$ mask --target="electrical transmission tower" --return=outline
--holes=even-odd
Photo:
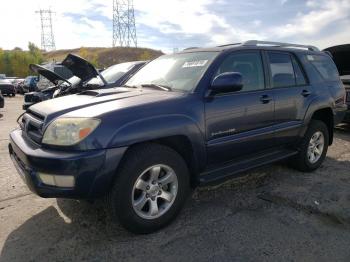
[[[124,46],[128,47],[133,46],[137,47],[137,41],[134,11],[133,0],[113,0],[113,47],[118,46]]]
[[[44,50],[49,51],[54,50],[56,49],[52,25],[52,13],[55,13],[48,9],[39,9],[41,10],[35,12],[40,14],[41,22],[41,48]]]

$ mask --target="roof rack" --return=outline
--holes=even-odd
[[[232,44],[227,44],[216,46],[219,47],[223,47],[235,45],[240,45],[243,43],[230,43]]]
[[[279,47],[290,47],[303,48],[307,49],[311,51],[319,51],[319,49],[317,47],[309,45],[303,45],[288,43],[277,42],[263,41],[254,40],[250,40],[245,42],[241,45],[246,46],[252,46],[263,45],[267,45]]]
[[[198,49],[200,47],[186,47],[188,48],[184,48],[183,51],[188,50],[194,49]]]

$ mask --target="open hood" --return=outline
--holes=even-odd
[[[103,82],[105,82],[103,78],[98,71],[92,64],[81,57],[73,54],[68,54],[66,58],[63,60],[61,64],[65,66],[72,71],[73,75],[77,76],[78,77],[83,81],[81,82],[85,82],[89,80],[98,76],[100,76]]]
[[[63,81],[68,83],[69,85],[70,83],[70,82],[66,80],[66,79],[52,71],[39,65],[35,64],[30,64],[29,67],[31,71],[37,74],[39,74],[43,76],[55,85],[58,85],[58,81]]]
[[[338,69],[339,73],[341,76],[350,75],[350,44],[347,44],[343,45],[333,46],[325,49],[324,51],[327,51],[331,53],[333,57],[333,59]]]

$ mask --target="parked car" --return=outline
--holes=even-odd
[[[348,108],[348,110],[344,119],[344,122],[349,122],[350,124],[350,44],[344,44],[346,45],[341,45],[330,47],[324,50],[331,54],[340,74],[343,83],[347,93],[346,97],[346,101]]]
[[[150,62],[137,72],[123,87],[88,91],[39,103],[30,107],[19,121],[21,127],[10,134],[9,152],[16,168],[31,190],[42,197],[84,198],[89,199],[105,196],[108,200],[108,210],[129,230],[136,233],[150,233],[170,223],[180,211],[192,187],[222,182],[227,179],[236,177],[243,171],[284,159],[290,159],[291,164],[306,173],[317,169],[325,159],[328,147],[333,141],[333,126],[341,121],[347,108],[344,102],[345,91],[338,74],[337,69],[329,55],[311,46],[271,42],[249,41],[242,44],[227,45],[213,48],[202,48],[189,49],[175,54],[162,56]]]
[[[12,84],[13,84],[15,88],[16,94],[20,94],[21,93],[21,89],[20,85],[24,82],[24,79],[20,78],[17,78],[12,80]]]
[[[26,91],[29,91],[24,89],[24,84],[25,80],[20,81],[22,82],[17,83],[17,85],[15,85],[16,93],[21,94],[25,94]]]
[[[39,77],[37,76],[29,76],[27,77],[26,77],[22,86],[21,85],[22,91],[23,95],[24,94],[28,92],[31,92],[36,91],[37,87],[37,84],[39,80]]]
[[[73,77],[73,75],[71,71],[65,66],[60,63],[54,62],[50,63],[48,63],[41,65],[40,66],[50,71],[64,79],[68,79],[72,77]],[[52,81],[51,81],[44,76],[40,74],[39,75],[39,80],[37,84],[37,88],[36,91],[41,91],[50,87],[52,87]]]
[[[143,66],[148,62],[146,61],[136,61],[123,63],[112,66],[102,71],[97,70],[93,65],[84,59],[76,55],[70,54],[63,60],[62,64],[71,70],[74,76],[76,76],[80,78],[83,84],[78,88],[76,88],[67,90],[66,89],[62,95],[78,93],[84,91],[92,89],[117,87],[122,85],[124,83]]]
[[[0,108],[4,108],[5,103],[4,98],[2,95],[1,90],[0,91]]]
[[[40,91],[29,92],[24,95],[24,99],[23,110],[27,110],[30,106],[36,103],[50,99],[54,97],[54,96],[58,96],[66,90],[70,88],[74,88],[80,85],[82,81],[78,77],[74,76],[68,79],[66,79],[52,71],[43,67],[39,65],[31,64],[30,69],[35,73],[40,75],[44,78],[51,82],[51,86]]]
[[[111,66],[100,73],[93,65],[81,57],[71,54],[70,53],[62,63],[62,66],[66,67],[73,72],[74,76],[67,80],[61,76],[50,70],[41,66],[32,64],[30,67],[31,71],[44,77],[54,85],[41,91],[36,92],[32,92],[25,94],[24,99],[23,109],[26,110],[32,105],[39,102],[53,98],[77,93],[88,90],[99,88],[107,88],[120,86],[124,83],[147,62],[145,61],[136,61],[123,63]],[[83,78],[83,81],[79,78]]]
[[[14,86],[11,82],[12,81],[10,81],[6,79],[0,79],[0,91],[1,91],[3,95],[11,96],[15,96],[16,92]]]

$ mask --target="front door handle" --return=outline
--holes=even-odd
[[[302,96],[306,97],[312,94],[311,93],[311,92],[307,90],[303,90],[301,94],[302,94]]]
[[[265,104],[269,103],[272,99],[270,96],[266,95],[262,95],[260,98],[260,101],[264,104]]]

